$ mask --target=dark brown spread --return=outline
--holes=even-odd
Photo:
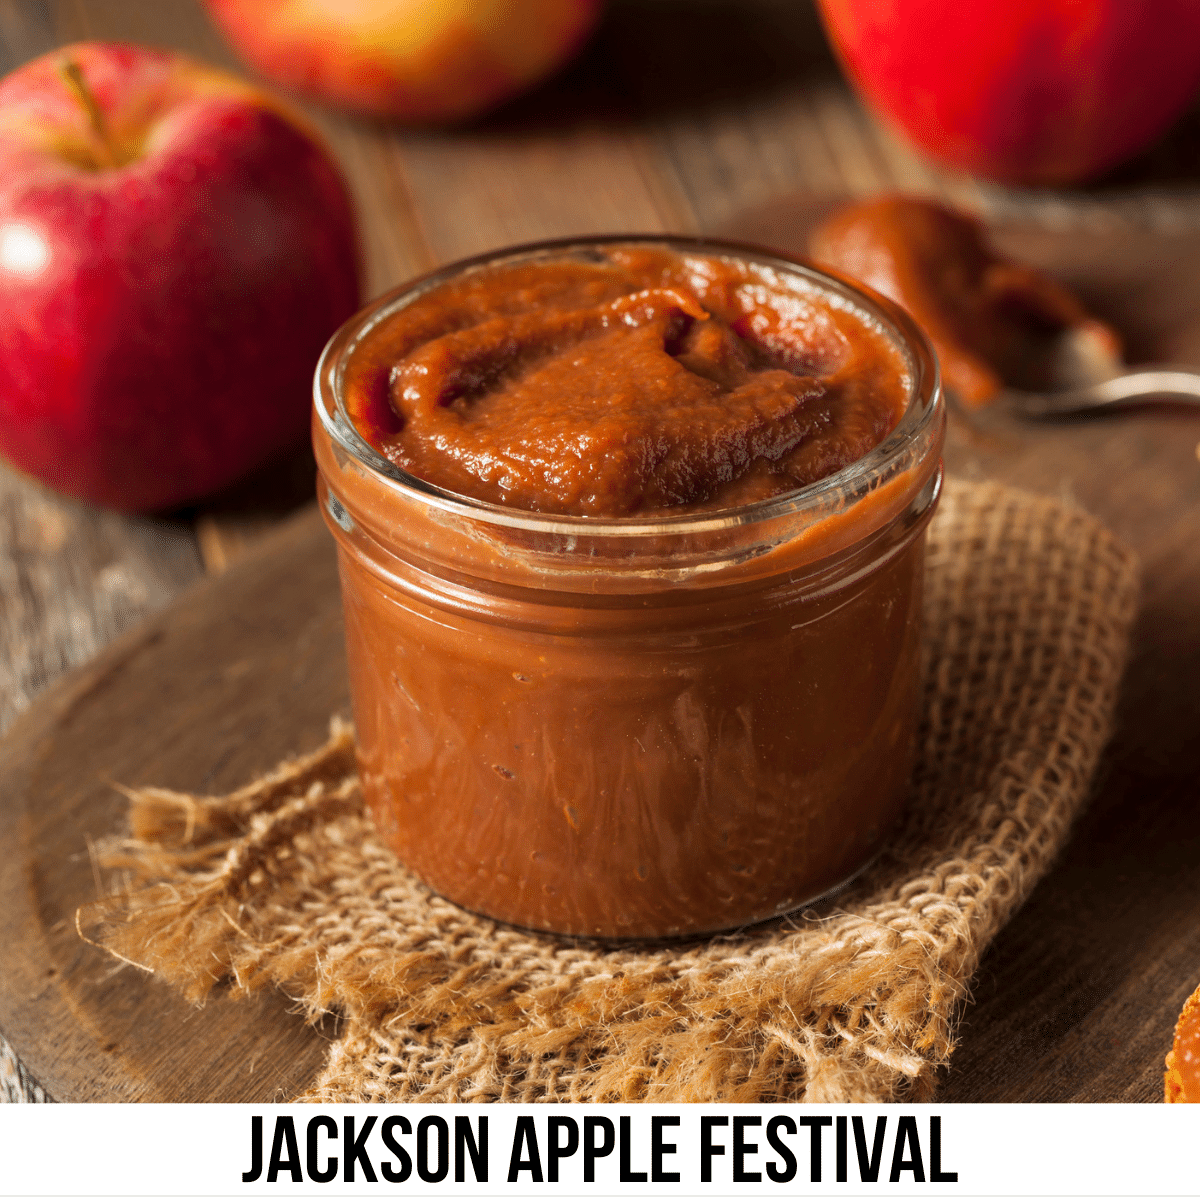
[[[860,459],[896,425],[906,402],[904,364],[889,340],[854,311],[834,306],[815,290],[784,286],[764,268],[726,258],[677,254],[658,247],[618,247],[581,259],[482,268],[439,285],[391,316],[364,339],[346,375],[347,410],[364,435],[397,466],[448,491],[511,507],[549,513],[621,517],[670,509],[729,508],[800,488]]]
[[[968,407],[983,405],[1007,385],[1044,391],[1079,381],[1061,378],[1062,335],[1069,332],[1087,342],[1082,351],[1110,364],[1119,360],[1120,342],[1113,329],[1088,314],[1073,294],[1042,271],[1002,258],[989,244],[982,225],[974,218],[933,202],[901,196],[886,196],[842,208],[815,230],[809,246],[815,260],[864,283],[903,306],[923,328],[937,351],[946,385]]]

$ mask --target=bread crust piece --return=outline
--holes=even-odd
[[[1186,1001],[1176,1025],[1174,1045],[1166,1057],[1165,1064],[1167,1069],[1164,1077],[1165,1091],[1164,1099],[1166,1103],[1200,1102],[1200,1097],[1186,1095],[1183,1079],[1178,1068],[1176,1053],[1180,1048],[1180,1040],[1186,1026],[1194,1020],[1200,1020],[1200,986]]]

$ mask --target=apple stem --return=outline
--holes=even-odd
[[[99,166],[113,168],[119,165],[115,149],[110,137],[104,115],[94,94],[85,79],[79,64],[72,59],[66,59],[60,64],[59,73],[67,89],[87,115],[98,144]]]

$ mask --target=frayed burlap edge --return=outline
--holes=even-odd
[[[889,851],[839,896],[802,914],[728,936],[682,945],[614,949],[519,931],[467,914],[428,892],[382,846],[362,812],[349,727],[335,721],[328,745],[227,797],[195,797],[149,787],[130,792],[132,837],[106,846],[106,863],[126,870],[127,887],[80,912],[81,931],[117,955],[158,973],[197,1002],[223,980],[238,994],[276,985],[299,997],[311,1018],[333,1010],[344,1019],[323,1073],[302,1100],[870,1101],[929,1098],[954,1044],[954,1020],[982,951],[1051,864],[1081,806],[1109,728],[1135,604],[1135,560],[1101,525],[1077,510],[996,485],[949,483],[929,537],[923,741],[907,819]]]

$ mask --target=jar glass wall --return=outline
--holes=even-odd
[[[912,764],[917,717],[924,532],[938,495],[944,413],[934,360],[921,333],[896,306],[799,262],[748,247],[688,239],[653,238],[654,245],[756,264],[783,288],[815,290],[886,332],[905,362],[909,404],[896,429],[862,459],[814,485],[736,509],[616,520],[538,514],[463,498],[409,475],[374,450],[347,417],[341,383],[346,365],[374,326],[448,277],[486,265],[592,255],[604,240],[524,247],[449,267],[380,299],[334,335],[317,370],[314,430],[322,506],[338,546],[352,696],[365,798],[386,841],[432,889],[471,910],[538,930],[603,937],[674,936],[728,929],[795,909],[846,880],[878,851],[901,809]]]

